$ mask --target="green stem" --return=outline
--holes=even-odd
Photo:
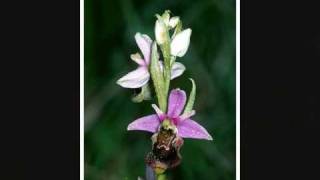
[[[164,76],[164,86],[165,84],[164,91],[164,96],[167,101],[170,84],[171,76],[171,70],[172,66],[171,61],[170,46],[170,42],[169,33],[167,39],[167,42],[160,46],[161,48],[164,60],[164,72],[163,70]]]
[[[157,180],[166,180],[166,177],[164,173],[162,174],[157,174],[156,177]]]
[[[167,104],[166,97],[164,93],[164,78],[161,72],[159,64],[159,56],[157,50],[157,46],[155,42],[154,42],[152,46],[152,52],[151,63],[150,67],[151,77],[153,81],[156,94],[158,101],[159,106],[162,111],[165,112]]]
[[[169,31],[169,29],[165,24],[163,20],[163,18],[167,18],[171,15],[169,15],[170,11],[165,11],[163,15],[161,16],[157,14],[156,15],[156,16],[158,20],[161,25],[160,26],[164,28],[164,32],[161,35],[164,40],[165,41],[158,42],[164,59],[163,61],[164,61],[163,73],[161,73],[162,78],[161,89],[162,97],[161,101],[165,101],[165,102],[160,109],[164,112],[168,111],[167,110],[167,105],[168,93],[170,85],[171,75],[171,68],[172,68],[170,47],[171,41]],[[156,92],[158,94],[157,89]],[[161,106],[160,103],[159,106]]]

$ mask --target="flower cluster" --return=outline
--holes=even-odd
[[[154,114],[148,115],[137,119],[128,125],[127,130],[136,130],[145,131],[153,133],[152,138],[152,151],[146,156],[146,163],[158,173],[162,173],[167,169],[177,166],[180,162],[181,156],[179,151],[183,144],[183,138],[192,138],[197,139],[212,140],[211,136],[206,129],[190,118],[196,114],[193,106],[195,100],[196,88],[194,80],[190,79],[192,83],[192,88],[187,102],[186,92],[178,88],[171,90],[169,95],[170,81],[175,78],[183,74],[186,68],[182,63],[176,61],[177,57],[183,57],[187,52],[190,42],[190,38],[192,31],[190,28],[182,29],[182,22],[178,16],[170,17],[170,11],[166,10],[161,16],[157,14],[157,19],[155,23],[155,42],[147,34],[136,33],[135,38],[137,44],[143,56],[137,53],[131,55],[131,59],[138,64],[138,68],[130,72],[118,80],[116,83],[125,88],[142,88],[142,97],[146,91],[150,91],[147,87],[152,84],[150,80],[152,80],[158,102],[158,105],[154,104],[151,105],[155,112]],[[139,102],[146,99],[144,96]],[[159,59],[161,53],[163,60]],[[158,49],[160,46],[160,52]]]

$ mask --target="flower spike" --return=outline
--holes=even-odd
[[[162,15],[156,14],[156,20],[154,28],[155,38],[154,42],[147,34],[135,33],[135,39],[142,55],[138,53],[133,54],[129,57],[139,66],[136,69],[128,73],[117,81],[117,84],[125,88],[141,88],[141,93],[131,99],[135,102],[140,102],[147,99],[151,99],[152,94],[150,90],[154,90],[157,100],[157,104],[151,104],[154,113],[139,118],[130,123],[127,128],[128,131],[144,131],[154,133],[151,137],[152,145],[152,151],[148,153],[145,159],[147,166],[148,173],[156,173],[158,178],[169,168],[173,168],[179,165],[182,158],[180,150],[184,143],[184,138],[200,139],[205,140],[214,140],[205,128],[194,120],[193,117],[197,112],[193,109],[196,93],[196,84],[191,77],[192,88],[187,100],[186,92],[178,88],[170,90],[170,81],[173,79],[182,75],[186,68],[182,63],[176,61],[176,59],[185,55],[189,47],[192,31],[190,28],[182,29],[182,23],[179,16],[170,17],[171,13],[168,9]],[[148,83],[151,78],[152,83]]]

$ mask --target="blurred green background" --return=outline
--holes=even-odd
[[[144,156],[151,148],[150,133],[139,131],[126,132],[126,126],[136,118],[153,113],[150,103],[155,103],[155,99],[137,104],[130,100],[135,91],[128,89],[124,89],[116,84],[116,80],[137,66],[128,56],[139,51],[134,39],[134,33],[139,32],[147,34],[154,40],[154,26],[156,13],[162,14],[167,8],[175,15],[180,16],[185,28],[190,27],[192,31],[191,42],[188,52],[184,57],[176,59],[185,65],[187,69],[182,76],[172,81],[171,88],[182,88],[189,94],[192,86],[188,78],[192,77],[197,85],[197,95],[195,105],[197,113],[193,119],[201,124],[213,135],[214,141],[185,139],[185,143],[181,151],[183,158],[181,165],[175,169],[168,172],[168,179],[201,179],[228,180],[235,179],[236,126],[235,115],[235,31],[236,27],[235,16],[235,0],[183,0],[179,1],[167,0],[139,0],[134,1],[126,0],[85,0],[85,111],[85,180],[116,180],[121,179],[136,180],[138,176],[143,177],[145,171]]]

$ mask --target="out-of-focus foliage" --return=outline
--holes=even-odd
[[[130,55],[139,51],[134,39],[135,32],[147,33],[154,40],[154,24],[156,19],[154,15],[168,9],[175,15],[180,16],[185,28],[192,27],[192,32],[190,48],[184,57],[176,60],[183,62],[187,69],[183,75],[172,81],[171,88],[180,88],[186,90],[188,94],[191,89],[190,77],[194,79],[197,85],[197,95],[194,107],[197,112],[193,119],[203,125],[213,136],[213,141],[185,139],[185,143],[181,151],[183,158],[182,163],[178,168],[168,171],[168,179],[198,180],[203,179],[228,180],[235,179],[235,154],[236,148],[235,137],[236,133],[235,106],[235,0],[229,0],[145,0],[133,1],[125,0],[85,0],[85,152],[85,180],[107,180],[132,179],[136,180],[138,176],[143,177],[145,172],[144,156],[151,148],[150,133],[136,131],[126,132],[127,125],[136,118],[153,113],[150,103],[155,103],[155,99],[136,104],[131,101],[134,91],[129,89],[123,89],[116,84],[116,80],[126,73],[136,68],[136,64],[130,60]]]

